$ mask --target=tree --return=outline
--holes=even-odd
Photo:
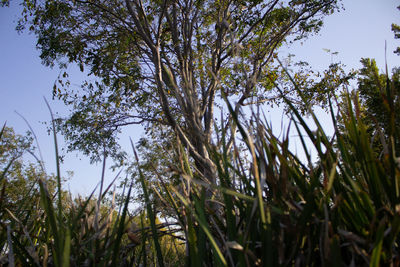
[[[395,38],[396,39],[400,38],[400,26],[398,25],[393,23],[391,26],[392,30],[394,34]],[[397,47],[395,51],[393,52],[396,54],[400,55],[400,47]],[[399,6],[396,8],[400,10],[400,6]]]
[[[40,195],[39,190],[38,180],[41,179],[46,182],[48,190],[52,195],[56,190],[56,179],[54,175],[47,175],[39,163],[33,163],[26,160],[26,154],[34,154],[35,150],[32,137],[29,132],[25,135],[16,134],[12,128],[3,126],[0,135],[0,188],[1,193],[0,200],[0,213],[3,221],[10,216],[9,211],[18,218],[24,218],[30,214],[32,208],[37,209],[39,208]]]
[[[390,136],[399,136],[400,130],[400,117],[395,115],[398,112],[392,112],[400,109],[400,69],[395,67],[392,71],[392,75],[380,73],[375,60],[373,59],[363,58],[361,62],[363,66],[360,70],[359,75],[357,93],[359,94],[361,107],[361,116],[368,127],[369,125],[369,130],[374,139],[380,139],[375,141],[375,143],[382,143],[380,138],[384,137],[386,143],[390,143]],[[400,149],[400,144],[396,137],[394,139],[396,150]],[[382,147],[380,146],[376,148],[382,153]]]
[[[67,72],[60,77],[59,84],[62,88],[55,86],[53,94],[74,107],[74,113],[65,122],[63,129],[67,139],[71,140],[71,147],[92,155],[95,160],[100,158],[99,152],[106,146],[110,155],[117,155],[115,148],[115,135],[121,127],[128,124],[145,123],[147,127],[166,125],[172,129],[193,159],[198,169],[209,182],[216,183],[215,169],[207,150],[213,143],[215,110],[224,95],[235,103],[234,111],[238,116],[241,108],[247,101],[262,100],[272,91],[275,70],[272,64],[276,57],[277,49],[284,43],[302,39],[321,29],[323,16],[330,14],[338,8],[338,0],[246,1],[229,0],[219,1],[199,0],[195,1],[115,0],[92,1],[80,0],[63,1],[59,0],[37,1],[24,0],[24,18],[19,25],[20,30],[27,26],[36,34],[43,63],[49,66],[57,64],[64,69],[70,63],[78,64],[82,71],[86,70],[97,79],[84,83],[80,91],[64,90],[69,83]],[[235,137],[233,130],[230,145]]]

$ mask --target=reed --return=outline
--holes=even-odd
[[[131,197],[133,180],[128,185],[122,206],[100,204],[92,195],[84,200],[73,199],[61,189],[61,177],[57,172],[57,192],[50,191],[44,178],[39,178],[40,196],[34,190],[28,191],[19,209],[12,211],[1,205],[0,247],[2,264],[14,265],[55,266],[147,266],[331,266],[398,266],[400,262],[399,244],[400,220],[400,161],[395,146],[398,130],[391,130],[389,136],[381,136],[378,152],[364,122],[360,116],[360,107],[356,97],[345,94],[337,111],[329,101],[334,132],[330,137],[324,130],[316,115],[310,110],[313,128],[287,100],[291,116],[290,123],[305,153],[305,158],[300,158],[289,149],[289,129],[282,138],[276,137],[268,123],[257,111],[247,123],[236,118],[228,99],[226,102],[240,135],[230,151],[227,146],[227,132],[221,130],[217,136],[222,148],[209,147],[218,176],[218,184],[209,184],[191,162],[184,147],[178,145],[175,152],[180,160],[175,166],[182,183],[173,185],[156,172],[149,180],[139,168],[137,177],[143,189],[145,208],[134,218],[130,217],[129,205]],[[397,101],[383,94],[384,101],[388,101],[387,114],[392,117],[397,116],[390,101]],[[161,203],[168,213],[161,222],[156,203]],[[1,181],[7,180],[7,171],[15,159],[11,159],[0,174]],[[310,149],[318,155],[318,162],[311,161]],[[140,157],[134,151],[138,164]],[[100,197],[108,192],[110,185]],[[2,194],[1,201],[8,197]],[[387,87],[395,86],[388,82]]]

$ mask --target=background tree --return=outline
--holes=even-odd
[[[26,159],[27,154],[35,154],[35,148],[32,143],[33,141],[31,134],[29,132],[25,135],[16,134],[12,128],[8,127],[4,127],[0,137],[0,171],[1,197],[0,206],[3,217],[7,212],[2,208],[6,208],[16,215],[25,216],[27,211],[20,209],[30,203],[36,203],[38,206],[40,198],[38,180],[43,179],[46,183],[51,194],[54,194],[56,190],[56,179],[54,175],[47,175],[39,162],[33,163]]]
[[[395,39],[396,39],[400,38],[400,26],[396,24],[393,23],[391,26],[392,27],[392,31],[394,32]],[[396,54],[400,55],[400,47],[396,47],[398,48],[393,52]],[[400,10],[400,6],[396,7]]]
[[[1,209],[2,216],[8,217],[9,215],[4,208],[6,208],[15,214],[23,205],[27,195],[33,196],[30,201],[35,202],[39,201],[38,185],[36,183],[38,177],[46,178],[43,172],[38,165],[32,164],[27,164],[23,160],[23,155],[29,152],[33,152],[32,139],[29,133],[25,136],[15,134],[12,128],[4,127],[0,135],[0,158],[1,200]]]
[[[44,210],[41,206],[41,195],[38,181],[42,180],[47,186],[49,194],[55,194],[57,182],[55,175],[47,175],[40,163],[33,158],[35,162],[29,162],[29,153],[33,154],[35,150],[32,144],[32,138],[30,133],[23,135],[16,134],[12,128],[4,126],[0,131],[0,264],[6,264],[7,260],[7,255],[10,250],[10,236],[16,240],[16,236],[21,237],[17,242],[24,245],[33,246],[32,242],[28,242],[28,231],[34,232],[37,230],[29,227],[43,219]]]
[[[392,75],[380,73],[375,60],[366,58],[361,60],[363,66],[359,72],[357,92],[359,96],[361,108],[360,115],[364,121],[365,124],[369,126],[369,131],[376,143],[382,144],[382,140],[377,141],[383,137],[386,143],[390,142],[390,137],[400,133],[400,118],[392,111],[400,110],[400,69],[395,67],[392,71]],[[400,148],[399,140],[394,139],[396,150]],[[379,152],[382,152],[382,146],[377,147]]]

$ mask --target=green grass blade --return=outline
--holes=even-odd
[[[46,185],[40,178],[39,182],[41,198],[42,203],[44,207],[46,215],[46,219],[49,221],[50,229],[50,230],[54,237],[54,250],[53,248],[54,263],[58,266],[60,266],[60,260],[62,256],[62,247],[60,238],[59,234],[59,230],[57,224],[57,219],[52,202],[52,198],[51,198]]]
[[[374,248],[372,252],[372,254],[370,262],[370,267],[379,267],[380,265],[380,261],[382,249],[384,234],[384,225],[381,225],[378,230],[377,232],[377,236],[375,241]]]
[[[58,145],[56,132],[56,128],[54,116],[50,106],[45,97],[44,99],[46,104],[49,110],[51,116],[53,132],[54,143],[56,160],[56,168],[58,196],[58,217],[61,222],[62,206],[62,195],[61,180],[60,163],[60,159],[58,149]]]
[[[70,266],[70,259],[71,241],[71,233],[69,228],[67,227],[65,230],[65,236],[63,250],[63,254],[62,267],[66,267]]]
[[[152,233],[154,244],[156,250],[156,254],[159,266],[162,267],[164,266],[164,262],[160,245],[159,241],[159,237],[157,231],[155,220],[156,220],[155,215],[151,206],[150,199],[149,201],[149,196],[145,182],[143,173],[142,172],[140,168],[141,167],[138,168],[140,181],[143,189],[146,205],[147,211],[150,221]],[[139,166],[139,164],[139,159],[133,144],[132,140],[130,140],[131,144],[136,160]]]
[[[124,205],[124,206],[121,217],[120,216],[119,221],[117,227],[117,234],[114,245],[112,257],[112,265],[117,267],[118,263],[118,259],[117,259],[120,252],[121,241],[125,228],[125,219],[128,211],[128,207],[130,199],[131,192],[133,184],[134,183],[131,183],[128,191]]]
[[[193,215],[197,221],[198,221],[199,225],[204,232],[208,238],[212,246],[223,266],[227,266],[227,262],[224,257],[220,249],[210,231],[204,216],[200,216],[192,210],[192,209],[187,201],[179,192],[175,191],[175,193],[188,210],[190,210]]]

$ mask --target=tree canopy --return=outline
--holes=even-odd
[[[27,203],[27,196],[29,196],[29,200],[36,205],[39,205],[40,196],[39,191],[38,180],[41,179],[46,182],[50,192],[54,193],[56,186],[56,181],[54,175],[47,175],[40,164],[29,162],[26,158],[26,154],[34,154],[35,148],[33,145],[33,138],[29,132],[25,135],[16,134],[12,128],[4,126],[1,130],[0,135],[0,179],[1,195],[0,208],[6,208],[11,212],[18,216],[26,216],[20,208]],[[8,218],[8,214],[0,214]]]
[[[369,131],[373,137],[374,135],[375,143],[382,143],[382,141],[377,139],[384,138],[385,142],[390,142],[390,136],[393,136],[395,132],[400,134],[400,118],[397,116],[395,111],[400,109],[400,68],[393,68],[391,77],[388,73],[384,74],[380,73],[378,68],[374,59],[365,58],[361,60],[363,66],[359,72],[357,92],[359,94],[361,107],[361,115],[365,124],[369,126]],[[400,148],[400,144],[398,140],[393,140],[394,144],[397,149]],[[378,147],[378,151],[382,153],[382,147]]]
[[[87,81],[79,88],[70,87],[67,70],[60,78],[52,93],[73,107],[73,113],[62,125],[61,129],[70,143],[70,149],[80,149],[95,160],[100,158],[99,154],[105,147],[109,155],[121,157],[114,137],[123,125],[142,123],[148,128],[162,124],[170,127],[193,158],[197,166],[210,181],[214,180],[207,171],[213,169],[207,150],[213,143],[214,126],[227,128],[227,125],[217,125],[215,119],[215,108],[221,105],[223,95],[235,102],[234,111],[237,117],[240,113],[240,107],[250,103],[257,103],[272,99],[274,84],[278,79],[276,63],[277,49],[285,42],[292,42],[304,39],[321,28],[323,16],[330,14],[339,8],[338,0],[242,1],[234,0],[212,1],[144,0],[103,0],[99,1],[83,0],[59,0],[33,1],[25,0],[23,16],[18,27],[19,31],[27,27],[37,36],[37,45],[44,65],[66,68],[70,64],[77,64],[81,70],[92,76],[93,80]],[[226,124],[232,123],[228,117]]]
[[[396,39],[399,39],[400,37],[400,26],[396,24],[393,23],[391,26],[393,32]],[[400,47],[397,47],[395,51],[394,52],[395,54],[400,55]],[[400,6],[399,6],[396,8],[400,10]]]
[[[9,181],[44,176],[29,169],[21,175],[18,163],[23,153],[32,149],[32,138],[15,135],[11,129],[3,127],[0,133],[0,170],[1,193],[0,208],[0,265],[31,264],[57,266],[179,265],[196,266],[359,266],[400,266],[399,242],[400,224],[400,160],[398,156],[400,122],[398,118],[400,78],[399,69],[394,69],[392,75],[380,73],[374,60],[362,59],[363,67],[359,72],[357,89],[350,94],[346,91],[342,100],[326,98],[351,76],[344,73],[339,64],[332,64],[318,82],[309,77],[308,65],[301,61],[295,74],[277,57],[277,48],[284,43],[304,38],[321,27],[322,17],[338,7],[335,1],[214,1],[98,1],[60,0],[25,2],[24,16],[19,28],[27,26],[37,34],[44,64],[66,68],[54,89],[54,95],[73,107],[73,114],[64,121],[60,119],[58,125],[73,146],[96,158],[102,153],[106,156],[122,157],[115,142],[115,133],[126,124],[144,123],[149,134],[138,142],[139,159],[135,150],[136,165],[131,165],[132,179],[139,177],[145,209],[130,216],[134,181],[125,182],[121,204],[99,206],[110,186],[104,192],[101,187],[98,201],[92,198],[62,201],[61,177],[57,176],[58,200],[40,183],[41,205],[35,192],[28,194],[21,190],[9,195],[22,196],[22,200],[3,201]],[[297,132],[306,160],[289,146],[293,139],[289,129],[277,137],[261,113],[242,114],[243,106],[271,101],[283,97],[291,116],[290,122]],[[68,64],[75,64],[95,78],[78,88],[68,87]],[[335,132],[330,137],[310,106],[317,102],[328,104]],[[8,211],[8,204],[23,203],[15,208],[20,214]],[[304,112],[309,112],[313,121],[303,119]],[[315,151],[319,160],[314,163],[310,153]],[[224,115],[224,104],[230,112]],[[161,224],[161,210],[165,221]]]

